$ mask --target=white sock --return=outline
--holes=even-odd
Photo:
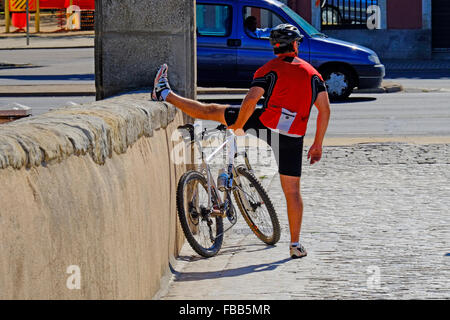
[[[166,89],[161,92],[161,96],[165,102],[165,99],[166,101],[167,96],[171,91],[170,89]]]

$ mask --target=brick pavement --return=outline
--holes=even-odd
[[[445,255],[450,252],[450,144],[419,145],[403,143],[369,143],[335,147],[326,147],[323,160],[314,166],[305,164],[302,180],[302,186],[305,210],[302,228],[301,241],[308,249],[308,257],[298,260],[291,260],[288,255],[288,228],[285,204],[272,156],[267,156],[259,161],[257,175],[262,176],[278,213],[282,227],[281,241],[274,247],[267,247],[251,233],[241,217],[238,223],[225,237],[224,245],[218,256],[208,259],[199,258],[186,243],[174,267],[173,277],[161,299],[395,299],[450,298],[450,256]]]

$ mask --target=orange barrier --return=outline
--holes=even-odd
[[[26,26],[26,13],[20,12],[13,12],[11,22],[14,27],[18,29],[24,29]]]
[[[81,10],[95,10],[95,1],[93,0],[72,0],[72,5],[74,5],[80,7]],[[65,5],[64,3],[65,8],[69,7],[70,5],[70,0],[65,0]]]
[[[26,12],[26,0],[10,0],[9,3],[9,10],[11,13],[20,12]],[[29,12],[36,11],[36,0],[29,0]]]
[[[70,5],[70,0],[40,0],[40,8],[43,9],[59,9],[68,8]],[[72,0],[72,5],[75,5],[79,7],[83,10],[95,10],[95,0]]]

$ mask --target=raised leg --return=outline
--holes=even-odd
[[[203,103],[193,100],[182,97],[178,95],[171,91],[166,97],[166,101],[172,104],[190,116],[197,119],[210,120],[216,121],[226,125],[224,113],[228,105],[212,104],[207,104]]]
[[[193,118],[198,119],[216,121],[226,125],[224,113],[228,105],[210,104],[206,104],[193,100],[182,97],[176,94],[171,90],[168,79],[168,68],[167,64],[163,64],[159,69],[154,80],[154,87],[151,96],[152,100],[157,101],[166,101],[172,104]]]

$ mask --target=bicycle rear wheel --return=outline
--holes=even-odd
[[[223,218],[219,216],[213,217],[208,209],[208,188],[206,178],[200,173],[196,171],[188,171],[180,178],[177,189],[177,211],[182,228],[188,242],[193,249],[200,255],[204,257],[211,257],[217,254],[222,245],[223,239]],[[217,198],[213,192],[211,201],[213,205],[217,204]]]
[[[255,235],[266,244],[273,245],[279,241],[281,232],[279,221],[272,203],[266,192],[258,180],[245,166],[242,165],[235,168],[239,175],[240,185],[233,191],[236,202],[245,220]]]

